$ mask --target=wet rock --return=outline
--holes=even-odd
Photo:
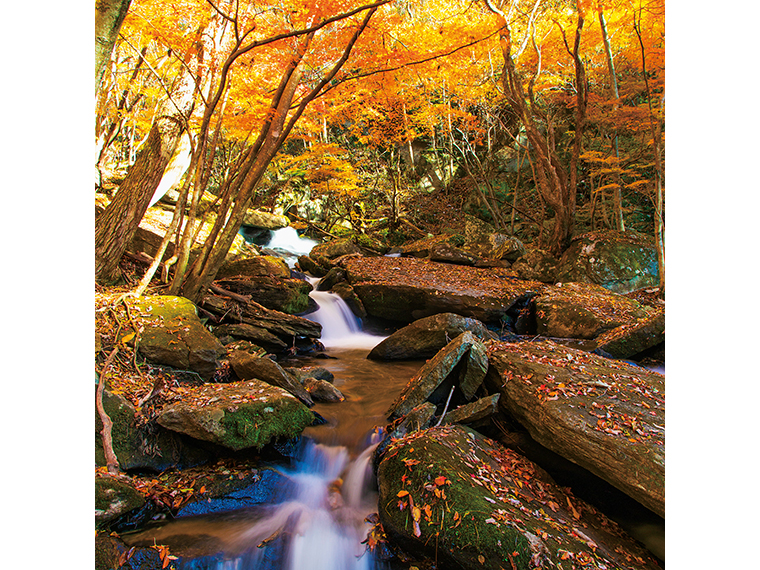
[[[637,543],[624,534],[618,526],[592,507],[558,486],[542,469],[518,454],[463,426],[436,427],[414,433],[390,444],[378,466],[378,515],[389,542],[416,556],[425,555],[436,559],[438,567],[472,570],[544,567],[584,567],[590,565],[608,570],[630,568],[653,570],[660,567],[655,560]]]
[[[536,319],[536,332],[543,336],[568,338],[593,339],[604,332],[626,324],[630,325],[653,314],[655,310],[650,307],[645,307],[633,300],[610,291],[598,285],[587,283],[563,283],[547,288],[535,299]]]
[[[659,277],[655,244],[654,239],[650,236],[631,231],[622,232],[610,231],[598,231],[585,234],[574,238],[570,246],[563,254],[558,264],[556,278],[560,282],[581,282],[594,283],[617,293],[624,293],[645,287],[658,286]]]
[[[95,516],[96,528],[106,528],[110,522],[130,512],[140,509],[146,502],[142,494],[124,478],[103,475],[95,477]]]
[[[532,438],[545,447],[593,473],[654,512],[664,517],[664,464],[665,414],[664,377],[658,373],[621,361],[616,361],[548,341],[507,344],[496,342],[489,343],[489,371],[485,382],[490,392],[500,392],[499,407],[529,432]]]
[[[280,387],[296,397],[309,407],[313,406],[313,400],[304,387],[277,363],[268,358],[257,357],[243,351],[234,351],[229,358],[230,364],[238,377],[244,380],[253,379],[261,380],[271,385]]]
[[[201,387],[187,388],[183,394],[183,400],[165,407],[158,417],[158,423],[169,429],[234,450],[253,448],[259,449],[278,438],[287,439],[299,437],[304,428],[312,423],[314,416],[303,404],[285,390],[258,380],[250,380],[225,384],[207,384]]]
[[[433,316],[422,318],[395,332],[385,339],[372,349],[367,358],[375,360],[422,359],[429,358],[434,355],[456,337],[467,330],[481,340],[487,340],[496,337],[486,328],[483,323],[473,318],[465,317],[451,313],[442,313]]]
[[[335,284],[346,280],[346,276],[345,271],[339,268],[333,268],[322,278],[317,286],[317,291],[328,291],[332,289]]]
[[[436,354],[433,358],[426,362],[420,370],[409,382],[388,410],[387,415],[390,420],[406,415],[413,409],[427,400],[442,408],[448,399],[450,406],[455,406],[470,399],[485,376],[488,364],[484,345],[470,332],[465,331]]]
[[[313,378],[325,381],[331,383],[334,381],[334,375],[327,368],[316,366],[306,366],[308,367],[296,368],[285,368],[286,371],[298,381],[303,384],[307,378]]]
[[[332,285],[332,291],[340,297],[346,303],[353,313],[353,314],[362,319],[367,317],[367,312],[361,300],[356,293],[352,286],[345,281],[341,281]]]
[[[596,346],[614,358],[629,358],[664,342],[665,338],[665,315],[663,310],[651,316],[641,319],[634,323],[620,326],[605,333],[596,338]]]
[[[128,300],[132,314],[139,326],[144,326],[138,342],[138,352],[151,362],[168,365],[178,369],[196,372],[202,378],[207,380],[212,377],[221,359],[226,353],[222,344],[203,325],[197,315],[195,305],[186,298],[171,296],[152,296]]]
[[[311,377],[307,377],[304,381],[303,385],[314,401],[319,402],[340,402],[345,400],[345,398],[341,392],[330,383],[326,381]]]
[[[324,267],[316,261],[309,256],[303,255],[298,258],[298,264],[301,269],[305,272],[307,272],[316,277],[324,277],[329,270],[329,265],[328,267]]]
[[[369,315],[408,323],[421,318],[441,313],[452,313],[475,318],[485,323],[500,322],[514,304],[540,291],[545,285],[535,282],[516,280],[507,270],[499,268],[487,269],[440,263],[412,258],[366,257],[345,259],[342,265],[347,271],[348,280],[361,300]]]

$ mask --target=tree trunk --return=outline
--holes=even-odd
[[[96,0],[95,7],[95,94],[99,87],[107,65],[111,57],[114,45],[132,0]]]
[[[96,220],[95,244],[96,264],[96,279],[103,283],[110,283],[119,278],[118,265],[121,257],[129,244],[163,176],[165,170],[177,147],[184,129],[185,121],[192,109],[194,82],[187,72],[183,72],[180,87],[174,94],[171,100],[166,102],[153,125],[146,141],[140,149],[135,161],[112,201]]]

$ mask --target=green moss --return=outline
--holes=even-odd
[[[305,406],[295,399],[283,398],[280,402],[274,405],[267,405],[241,406],[238,410],[233,412],[227,411],[219,421],[220,425],[224,428],[224,432],[220,437],[222,445],[234,449],[242,449],[252,447],[259,449],[274,439],[281,438],[289,439],[300,435],[304,428],[312,423],[313,415]]]

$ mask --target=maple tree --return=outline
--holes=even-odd
[[[181,187],[179,208],[166,239],[177,243],[171,292],[197,298],[210,283],[238,231],[246,207],[304,206],[308,223],[321,210],[322,232],[340,225],[357,232],[394,231],[401,224],[417,230],[406,204],[417,195],[444,194],[461,179],[470,195],[462,205],[506,232],[527,231],[516,219],[533,223],[543,246],[560,256],[578,227],[641,228],[664,237],[664,63],[663,0],[587,0],[550,2],[541,0],[394,2],[273,3],[133,0],[99,93],[97,162],[104,173],[108,164],[133,162],[106,216],[98,218],[97,258],[110,263],[99,279],[114,278],[120,252],[105,247],[106,236],[125,244],[164,172],[166,157],[151,162],[151,183],[130,191],[158,130],[174,100],[186,101],[173,138],[189,134],[190,162]],[[211,191],[216,221],[192,264],[188,252],[197,239],[203,193]]]

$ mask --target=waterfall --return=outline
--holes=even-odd
[[[313,247],[319,242],[300,236],[295,228],[289,226],[272,232],[272,236],[265,247],[274,250],[280,250],[291,253],[295,257],[302,255],[308,255]]]

